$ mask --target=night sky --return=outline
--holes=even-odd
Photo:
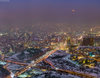
[[[28,27],[34,24],[35,23],[45,23],[49,22],[49,24],[54,23],[65,23],[69,25],[65,27],[67,28],[69,26],[75,25],[79,25],[76,27],[80,27],[80,26],[84,27],[84,25],[91,27],[92,26],[99,26],[100,22],[100,0],[0,0],[0,27],[3,31],[4,30],[10,27],[16,27],[16,26],[20,27],[25,25],[25,27]],[[48,29],[50,27],[46,26],[44,28]],[[38,29],[40,26],[37,27],[37,28]]]

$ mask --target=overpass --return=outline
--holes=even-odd
[[[20,65],[26,65],[26,67],[17,72],[12,76],[14,77],[18,77],[18,76],[26,71],[32,67],[36,67],[36,65],[42,61],[43,61],[48,58],[51,54],[55,53],[56,51],[60,49],[59,46],[57,47],[53,50],[47,52],[43,55],[38,58],[39,59],[34,60],[29,64],[27,65],[23,63],[15,62],[8,60],[5,61],[7,62],[14,63]],[[55,67],[51,64],[50,65],[54,68],[49,68],[52,70],[54,70],[64,72],[75,75],[80,76],[86,78],[96,78],[94,76],[87,74],[82,73],[75,71],[69,70],[59,69]],[[62,45],[67,46],[65,44]],[[46,60],[45,62],[47,62]],[[58,43],[58,45],[59,45],[59,44]],[[49,63],[49,62],[48,61],[48,63]],[[11,73],[11,75],[12,75],[12,74]]]
[[[50,51],[43,55],[39,58],[35,60],[34,60],[27,66],[18,72],[16,72],[14,76],[16,77],[23,73],[32,67],[36,66],[34,67],[36,67],[37,64],[46,59],[52,54],[58,50],[60,49],[58,47],[54,49],[55,50]],[[97,78],[93,76],[88,74],[84,74],[82,71],[82,73],[74,71],[61,69],[56,69],[56,67],[53,67],[53,69],[49,68],[52,70],[54,70],[64,72],[75,75],[80,76],[86,78]],[[51,66],[52,66],[52,65],[51,64]]]
[[[37,66],[35,65],[42,61],[49,57],[49,56],[58,50],[60,49],[56,48],[53,50],[48,52],[39,58],[35,60],[37,61],[35,61],[33,60],[30,64],[23,69],[16,73],[15,72],[15,77],[16,77],[21,74],[28,70],[30,68],[34,66]]]

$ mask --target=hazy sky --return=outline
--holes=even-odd
[[[73,24],[84,24],[95,25],[99,24],[100,20],[100,0],[0,0],[0,26],[2,26],[2,24],[6,25],[6,27],[9,23],[9,25],[12,24],[16,25],[17,23],[18,25],[25,24],[29,24],[31,25],[33,23],[38,22],[36,23],[41,22],[55,22],[59,23],[60,21],[60,23],[64,22],[70,24],[70,25]]]

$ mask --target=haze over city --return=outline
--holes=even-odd
[[[91,27],[98,26],[100,25],[100,1],[98,0],[1,0],[0,3],[0,30],[5,31],[6,31],[12,28],[14,29],[17,28],[22,28],[24,30],[34,30],[40,31],[40,30],[45,32],[46,31],[60,31],[62,30],[67,31],[69,27],[70,28],[76,31],[80,29],[81,30],[86,30]],[[61,25],[60,28],[60,30],[58,24]],[[39,24],[43,24],[44,25],[41,25]]]

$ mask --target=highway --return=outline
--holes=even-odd
[[[57,48],[53,50],[48,52],[39,58],[35,60],[37,61],[32,60],[34,61],[23,69],[16,73],[15,72],[15,77],[16,77],[21,74],[28,70],[30,68],[34,66],[37,66],[35,65],[42,61],[49,57],[49,56],[58,50],[60,49],[58,48]]]
[[[55,67],[50,60],[48,61],[48,60],[44,60],[44,62],[48,63],[52,68],[45,68],[45,67],[43,67],[43,70],[44,68],[47,70],[54,70],[60,72],[68,73],[73,75],[79,76],[84,78],[97,78],[96,77],[89,74],[83,73],[83,72],[79,72],[74,70],[74,71],[72,70],[72,71],[70,70],[59,69]],[[75,63],[74,63],[72,61],[67,58],[71,56],[68,55],[68,57],[66,57],[68,61],[72,63],[75,64]],[[40,67],[41,69],[42,67]],[[78,67],[80,67],[78,66]],[[76,64],[77,65],[77,64]],[[39,67],[39,66],[38,67]]]
[[[97,78],[91,75],[82,73],[75,71],[70,70],[58,69],[52,65],[52,64],[45,60],[46,59],[52,54],[56,52],[58,49],[59,51],[59,47],[56,47],[55,49],[47,52],[43,55],[38,58],[39,59],[34,60],[28,65],[24,68],[20,70],[14,74],[14,77],[18,77],[18,76],[26,71],[32,67],[36,67],[36,65],[42,61],[44,61],[48,63],[53,67],[52,70],[54,70],[64,72],[75,75],[80,76],[86,78]],[[25,65],[25,64],[17,62],[9,61],[10,60],[6,61],[9,62],[21,65]]]
[[[15,77],[16,77],[23,73],[29,69],[34,66],[37,66],[35,65],[42,61],[46,59],[52,54],[58,50],[60,49],[58,48],[57,48],[53,50],[48,52],[39,58],[35,61],[34,61],[30,64],[18,72],[15,73]],[[53,70],[64,72],[75,75],[80,76],[86,78],[97,78],[93,76],[88,74],[78,72],[69,70],[59,69],[55,69],[57,68],[52,65],[53,66]],[[46,60],[45,62],[47,62]]]

